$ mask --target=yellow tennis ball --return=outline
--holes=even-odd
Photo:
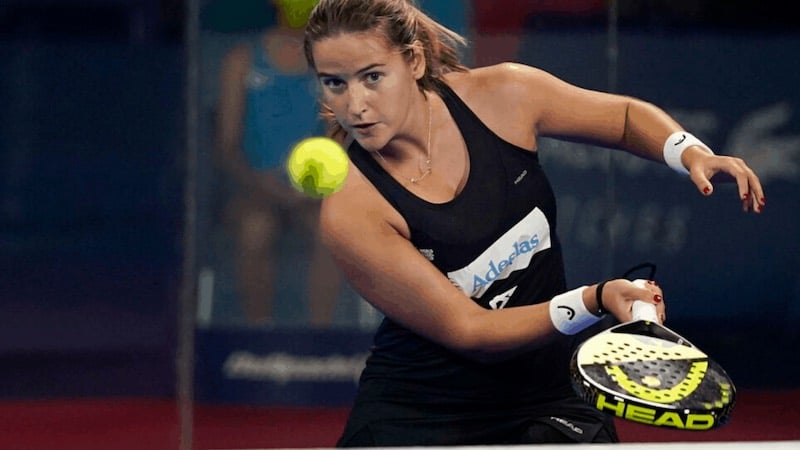
[[[286,170],[294,187],[305,194],[315,198],[323,198],[341,189],[349,170],[349,159],[344,149],[335,141],[326,137],[312,137],[303,140],[296,144],[291,151],[286,162]]]
[[[295,29],[304,28],[312,11],[318,2],[318,0],[278,0],[277,2],[282,10],[287,23],[292,28],[297,28]]]

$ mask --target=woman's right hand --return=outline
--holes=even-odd
[[[606,282],[602,291],[602,304],[601,299],[595,298],[597,309],[599,311],[601,303],[603,308],[615,317],[621,322],[627,322],[633,320],[633,305],[635,301],[639,300],[656,305],[658,318],[663,323],[665,319],[665,307],[663,299],[663,293],[660,287],[653,281],[647,280],[642,287],[638,286],[635,282],[625,279],[613,279]],[[594,293],[596,298],[597,289],[595,285]]]

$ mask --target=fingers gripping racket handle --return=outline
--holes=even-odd
[[[642,320],[660,323],[655,305],[641,300],[637,300],[633,302],[632,311],[632,316],[634,321]],[[639,279],[632,282],[638,287],[645,288],[647,280]]]

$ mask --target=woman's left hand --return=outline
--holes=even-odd
[[[700,192],[707,196],[712,194],[714,189],[710,180],[736,183],[738,187],[738,193],[744,212],[753,211],[761,214],[766,202],[764,192],[758,176],[741,158],[721,155],[713,155],[696,148],[691,151],[686,151],[682,161],[690,172],[690,177]]]

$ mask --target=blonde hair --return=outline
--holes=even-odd
[[[314,43],[328,37],[343,33],[378,31],[382,33],[390,46],[409,53],[413,48],[421,46],[425,57],[426,65],[425,73],[417,83],[421,90],[439,91],[439,86],[443,81],[443,75],[449,72],[463,72],[468,68],[461,63],[457,48],[466,45],[466,40],[460,35],[435,21],[420,10],[414,0],[320,0],[311,13],[306,26],[304,42],[304,51],[309,67],[316,70],[312,49]],[[336,122],[332,112],[326,105],[322,105],[322,115],[330,127],[332,136],[341,136],[344,132]]]

